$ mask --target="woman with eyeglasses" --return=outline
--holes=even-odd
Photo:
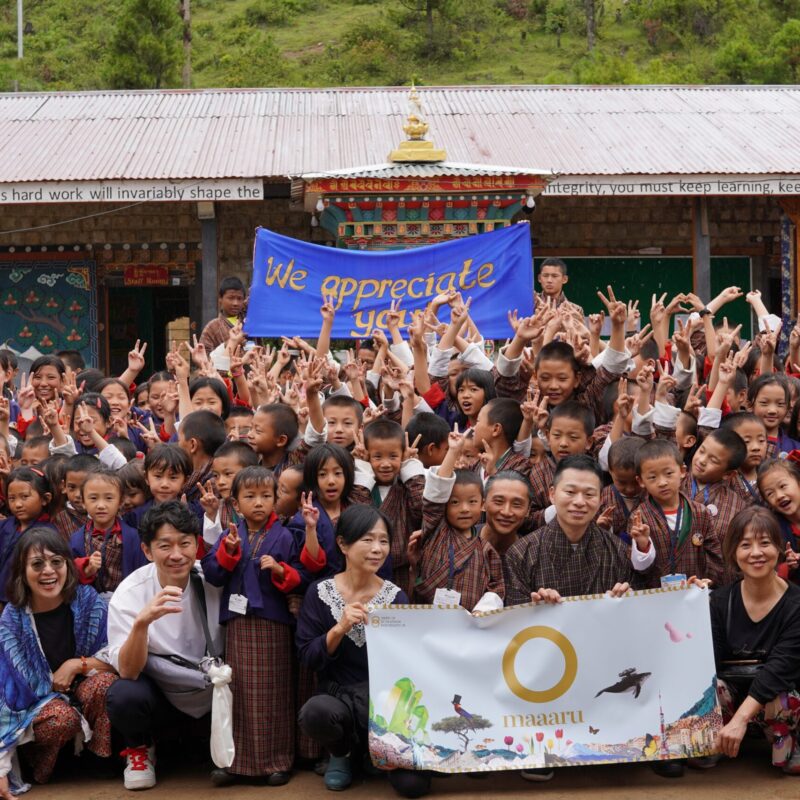
[[[52,528],[32,527],[17,543],[11,557],[11,570],[6,592],[9,601],[0,616],[0,799],[11,800],[15,794],[28,788],[21,776],[19,753],[36,783],[47,782],[52,772],[60,749],[70,742],[88,739],[87,746],[96,756],[111,756],[111,730],[105,707],[106,690],[116,678],[111,666],[96,657],[106,644],[107,606],[91,586],[79,584],[69,545]]]

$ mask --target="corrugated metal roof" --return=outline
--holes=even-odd
[[[549,171],[541,170],[525,170],[517,167],[493,166],[481,166],[473,164],[464,164],[445,161],[432,163],[388,163],[384,165],[373,165],[308,174],[301,176],[306,180],[333,178],[428,178],[450,176],[467,176],[550,175]]]
[[[0,94],[0,182],[125,179],[198,179],[288,176],[384,164],[388,152],[399,143],[408,106],[408,87],[392,88],[278,89],[17,94]],[[650,87],[496,86],[420,88],[430,138],[455,162],[473,165],[507,165],[524,172],[533,169],[565,175],[672,174],[800,174],[800,87]]]

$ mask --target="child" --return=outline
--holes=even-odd
[[[37,435],[25,440],[22,444],[19,460],[19,466],[34,467],[42,463],[50,454],[49,446],[51,441],[51,437],[44,435]]]
[[[144,466],[145,478],[150,495],[149,499],[125,514],[123,518],[126,523],[137,529],[144,514],[156,503],[161,503],[180,498],[184,486],[192,470],[188,455],[176,444],[159,444],[152,448],[145,457]]]
[[[530,521],[526,525],[526,531],[534,530],[550,521],[556,515],[550,499],[550,490],[556,465],[564,458],[570,455],[584,454],[588,451],[595,426],[594,414],[589,408],[575,401],[561,403],[551,412],[547,432],[548,445],[553,459],[544,458],[532,467],[529,473],[529,477],[533,490],[533,498],[531,506]]]
[[[737,472],[729,481],[731,488],[739,494],[748,505],[761,503],[761,498],[757,483],[757,475],[759,467],[766,459],[768,441],[766,427],[761,419],[751,412],[740,412],[728,416],[722,424],[722,428],[731,430],[738,434],[745,443],[747,450],[747,456]]]
[[[219,301],[220,313],[218,317],[208,323],[204,328],[200,337],[200,341],[209,355],[216,348],[227,343],[231,328],[240,321],[244,310],[246,293],[245,288],[241,280],[232,275],[221,280],[219,288]]]
[[[52,523],[67,542],[74,532],[87,523],[87,516],[82,497],[82,487],[89,473],[101,469],[101,465],[94,456],[86,454],[78,454],[70,457],[66,465],[64,481],[61,490],[66,497],[66,507],[52,518]]]
[[[750,386],[748,393],[748,402],[749,410],[761,419],[766,427],[768,440],[767,451],[767,458],[773,458],[787,454],[796,449],[800,448],[800,442],[790,438],[783,431],[781,426],[787,411],[790,407],[790,392],[788,383],[784,375],[772,373],[759,375]]]
[[[259,407],[253,418],[253,425],[248,437],[248,442],[258,455],[262,465],[271,469],[277,478],[286,466],[297,461],[290,452],[290,447],[298,436],[299,428],[297,415],[291,407],[282,403],[273,403]]]
[[[596,520],[611,509],[610,530],[629,545],[632,543],[628,528],[630,515],[647,496],[637,481],[636,472],[636,455],[646,441],[636,436],[626,436],[613,443],[608,452],[608,465],[613,484],[602,489],[600,507]]]
[[[192,411],[205,410],[211,412],[225,420],[230,413],[231,402],[226,385],[219,379],[202,376],[193,379],[188,386]]]
[[[706,578],[717,584],[724,578],[720,543],[715,530],[712,516],[705,507],[681,494],[680,487],[685,471],[678,449],[673,443],[663,439],[655,439],[645,443],[636,454],[637,482],[648,494],[637,510],[643,525],[647,527],[656,551],[656,575],[660,577],[676,574]],[[658,581],[656,576],[652,585],[657,588]]]
[[[421,412],[413,415],[411,419],[405,427],[405,431],[410,441],[418,441],[417,448],[419,459],[426,470],[440,465],[447,451],[450,428],[444,418],[431,412]]]
[[[5,482],[5,490],[6,504],[11,515],[0,524],[0,602],[7,602],[6,585],[11,569],[11,555],[18,540],[28,528],[42,526],[55,529],[50,523],[48,513],[53,494],[52,490],[43,472],[34,467],[19,467],[11,471]]]
[[[251,429],[254,412],[251,408],[239,405],[234,405],[224,420],[226,435],[229,440],[247,442],[248,437]]]
[[[747,458],[747,449],[745,443],[737,433],[728,429],[720,428],[710,432],[700,444],[692,459],[691,472],[686,475],[682,483],[682,491],[695,501],[702,503],[712,515],[718,539],[721,545],[734,517],[747,506],[745,502],[730,486],[729,482]]]
[[[301,508],[301,497],[306,491],[304,480],[304,466],[297,464],[285,468],[277,482],[276,497],[276,512],[279,516],[283,524],[287,524]]]
[[[548,300],[552,301],[556,308],[568,302],[563,290],[569,279],[567,265],[562,259],[551,257],[544,259],[541,264],[538,278],[542,293],[535,295],[535,301],[537,305]],[[576,307],[583,316],[583,311],[580,307]]]
[[[303,467],[303,484],[310,494],[301,498],[300,508],[288,525],[298,544],[301,562],[307,572],[315,579],[330,577],[343,568],[342,556],[336,545],[335,538],[336,523],[344,510],[355,503],[370,504],[370,493],[364,486],[356,485],[356,480],[364,480],[364,475],[357,473],[352,456],[342,447],[332,444],[323,444],[313,448],[306,457]],[[391,559],[387,559],[379,573],[387,578],[391,577]]]
[[[384,419],[378,419],[365,427],[363,434],[367,457],[366,461],[356,460],[356,470],[360,473],[359,483],[369,489],[373,502],[392,522],[394,534],[392,538],[390,555],[393,572],[392,582],[399,586],[408,586],[410,572],[408,563],[407,546],[411,533],[422,526],[422,495],[425,481],[423,465],[416,457],[416,451],[409,447],[408,439],[398,423]]]
[[[97,393],[87,393],[78,398],[75,403],[72,424],[75,449],[79,454],[83,453],[97,456],[98,452],[94,439],[90,430],[83,430],[77,424],[78,419],[86,415],[92,418],[93,428],[103,439],[108,435],[111,416],[111,409],[106,399]]]
[[[227,534],[220,536],[212,551],[203,559],[202,566],[207,582],[224,588],[219,621],[226,625],[226,657],[236,668],[231,688],[234,696],[233,731],[236,756],[228,771],[231,776],[267,776],[267,785],[282,785],[288,782],[294,758],[295,721],[292,672],[293,656],[292,631],[293,618],[288,609],[285,595],[300,584],[298,553],[292,534],[280,524],[274,509],[276,482],[271,472],[264,467],[252,466],[241,470],[234,479],[231,490],[234,506],[241,518],[239,525],[231,523]]]
[[[758,488],[767,505],[774,511],[778,518],[785,546],[785,561],[778,573],[786,579],[800,584],[800,573],[797,569],[800,558],[800,477],[800,470],[794,462],[787,460],[766,461],[758,470]]]
[[[208,410],[198,410],[190,413],[181,420],[178,435],[178,444],[191,460],[192,472],[187,478],[182,491],[190,503],[198,501],[205,483],[211,478],[213,457],[216,452],[226,441],[224,423],[218,414]]]
[[[448,437],[449,449],[440,467],[431,469],[425,481],[423,505],[424,518],[422,531],[413,535],[408,546],[408,558],[417,568],[417,576],[413,584],[413,594],[421,602],[462,606],[471,612],[488,591],[498,598],[486,598],[487,607],[502,607],[504,588],[502,564],[499,556],[489,542],[480,537],[476,527],[481,518],[484,496],[483,481],[475,472],[453,469],[461,453],[464,437],[456,428]]]
[[[124,578],[148,562],[142,550],[138,531],[122,521],[119,516],[122,499],[122,481],[117,473],[107,470],[95,470],[88,474],[82,485],[83,504],[88,515],[87,523],[72,535],[70,542],[81,584],[92,584],[97,592],[109,598]]]
[[[122,499],[120,513],[125,515],[146,502],[149,495],[149,490],[144,471],[143,459],[138,459],[121,468],[117,473],[122,481]]]
[[[238,441],[226,441],[215,451],[211,471],[213,487],[209,481],[203,486],[204,490],[200,496],[199,502],[204,511],[203,522],[203,539],[209,547],[213,547],[222,531],[227,530],[231,521],[238,524],[239,519],[233,506],[231,491],[236,475],[244,468],[258,465],[258,457],[246,443]]]
[[[513,450],[514,443],[517,439],[523,419],[519,403],[511,398],[494,398],[481,408],[474,426],[474,440],[477,447],[482,448],[485,452],[476,466],[485,478],[501,470],[514,470],[527,477],[531,469],[528,457]]]

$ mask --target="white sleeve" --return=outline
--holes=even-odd
[[[374,472],[369,462],[359,459],[355,459],[355,485],[361,486],[371,491],[376,482]]]
[[[774,331],[779,323],[781,322],[781,318],[771,313],[767,315],[759,317],[758,322],[759,328],[759,332],[766,332],[766,323],[768,322],[771,331]]]
[[[607,346],[600,355],[602,356],[601,365],[612,374],[619,375],[624,374],[628,366],[631,357],[630,353],[627,349],[623,352],[617,351]]]
[[[532,447],[532,439],[529,435],[525,440],[518,440],[513,443],[512,448],[513,452],[521,454],[526,458],[530,458]]]
[[[63,444],[59,446],[55,446],[52,440],[49,443],[48,448],[51,455],[61,454],[69,456],[77,455],[77,450],[75,446],[73,438],[69,435],[66,435],[67,441]]]
[[[680,417],[681,409],[666,403],[656,400],[654,409],[653,422],[656,427],[671,430],[676,429],[679,415]]]
[[[117,470],[122,468],[128,463],[121,451],[114,444],[110,444],[98,453],[98,460],[105,466],[113,470]]]
[[[556,517],[557,513],[556,508],[552,503],[544,511],[544,518],[546,523],[548,524],[553,521]]]
[[[721,423],[722,415],[721,409],[710,409],[706,407],[702,407],[699,412],[698,421],[698,426],[700,427],[719,428]]]
[[[522,355],[514,359],[509,359],[504,355],[505,346],[499,349],[496,365],[498,373],[504,377],[513,377],[518,374],[522,363]]]
[[[649,550],[644,554],[638,550],[635,539],[632,539],[631,562],[635,571],[639,572],[643,572],[649,569],[651,565],[655,562],[656,556],[656,548],[654,543],[651,539]]]
[[[380,380],[380,374],[376,372],[372,371],[367,371],[366,376],[366,380],[372,385],[376,388],[378,388]]]
[[[213,547],[222,532],[219,509],[218,511],[215,520],[211,521],[205,513],[203,516],[203,540],[209,547]]]
[[[412,352],[408,342],[404,341],[399,344],[391,344],[388,349],[407,366],[412,367],[414,363],[414,360]]]
[[[414,414],[425,413],[435,413],[426,401],[421,397],[417,395],[417,399],[418,401],[415,406],[413,412]]]
[[[423,499],[440,504],[448,502],[456,479],[455,475],[448,477],[439,477],[438,472],[439,466],[432,466],[427,473],[423,495]]]
[[[412,478],[418,475],[425,475],[425,469],[420,460],[416,458],[410,458],[402,462],[400,474],[400,479],[402,483],[405,483]]]
[[[492,370],[493,364],[486,354],[482,347],[475,343],[470,343],[464,351],[459,357],[459,360],[464,363],[467,368],[476,368],[488,371]]]
[[[635,434],[641,436],[649,436],[654,432],[653,425],[653,418],[655,411],[652,405],[645,414],[640,414],[636,406],[633,408],[632,431]]]
[[[303,440],[308,446],[313,447],[317,445],[326,443],[327,439],[327,422],[323,423],[323,428],[321,432],[316,430],[313,426],[310,420],[309,420],[303,433]]]
[[[435,377],[445,377],[448,373],[449,364],[455,352],[456,352],[454,347],[442,351],[438,346],[431,349],[429,356],[429,363],[428,368],[429,374]]]
[[[609,452],[612,445],[613,444],[610,439],[610,436],[606,436],[601,449],[598,455],[598,462],[602,470],[605,472],[609,472],[608,458]]]
[[[352,394],[346,382],[341,382],[339,389],[331,389],[328,394],[328,397],[341,396],[352,397]]]
[[[122,597],[118,591],[113,594],[109,605],[107,622],[108,646],[106,652],[107,661],[119,673],[119,654],[122,647],[126,642],[132,630],[137,614],[142,609],[131,607],[130,601],[134,598],[129,598],[127,594]]]
[[[676,382],[676,388],[679,390],[685,389],[692,384],[696,373],[696,361],[694,356],[691,357],[690,364],[688,368],[683,367],[680,357],[676,356],[674,362],[674,367],[673,376]]]
[[[381,402],[387,412],[392,413],[398,411],[401,406],[401,396],[399,392],[395,391],[391,398],[381,398]]]

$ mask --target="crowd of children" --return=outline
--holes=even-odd
[[[757,290],[745,295],[758,323],[752,342],[727,323],[723,308],[744,294],[734,286],[705,302],[693,293],[653,297],[645,325],[637,303],[617,298],[612,287],[598,292],[597,313],[586,314],[566,298],[567,267],[557,258],[543,264],[532,316],[509,312],[509,338],[493,360],[469,312],[470,300],[452,292],[439,295],[403,329],[396,303],[385,314],[387,330],[333,355],[330,335],[338,298],[325,298],[317,342],[286,336],[277,348],[248,341],[242,326],[247,293],[238,279],[225,279],[219,288],[221,313],[190,344],[172,347],[161,370],[143,376],[146,345],[136,341],[120,377],[85,368],[75,352],[41,356],[20,376],[13,352],[0,349],[0,465],[5,519],[0,524],[0,599],[3,603],[13,547],[31,527],[53,527],[70,545],[80,581],[108,599],[126,578],[146,563],[137,529],[148,509],[176,499],[194,512],[202,529],[198,552],[206,582],[221,589],[220,622],[225,625],[226,659],[233,669],[235,759],[228,778],[264,776],[274,785],[286,782],[297,763],[313,764],[322,757],[311,732],[297,726],[298,711],[314,692],[318,660],[298,658],[293,638],[308,588],[343,571],[341,516],[354,507],[375,508],[389,524],[387,556],[374,569],[415,603],[458,603],[471,612],[585,592],[655,587],[680,575],[716,589],[737,581],[736,565],[723,559],[726,536],[738,514],[754,505],[768,508],[783,532],[780,579],[799,582],[800,540],[800,325],[790,332],[787,352],[779,354],[780,320],[768,313]],[[779,766],[800,774],[800,751],[794,750]],[[328,788],[345,788],[339,772]],[[794,669],[800,671],[800,653],[792,653]]]

